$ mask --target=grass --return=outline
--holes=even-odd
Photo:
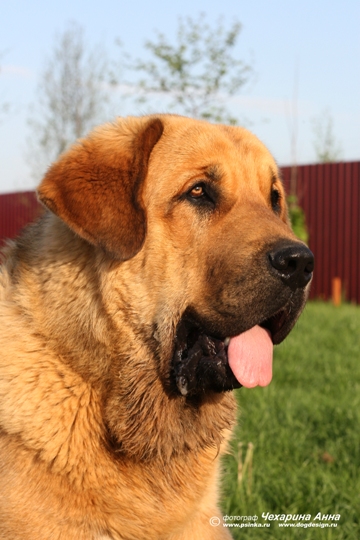
[[[345,305],[338,307],[318,302],[310,302],[292,333],[275,351],[273,380],[268,388],[240,389],[237,393],[240,412],[239,420],[231,446],[231,452],[224,458],[223,513],[229,516],[259,516],[258,523],[266,522],[261,517],[263,512],[273,514],[311,514],[313,520],[317,513],[341,515],[336,528],[280,528],[277,522],[272,521],[269,529],[231,529],[234,538],[309,539],[317,538],[327,540],[360,539],[360,307]]]

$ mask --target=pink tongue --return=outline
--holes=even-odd
[[[266,386],[271,382],[272,376],[272,367],[273,345],[269,332],[263,328],[257,325],[243,333],[230,339],[228,350],[228,359],[229,365],[236,378],[244,387],[251,388],[257,386]]]

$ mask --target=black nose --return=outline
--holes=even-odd
[[[283,243],[281,248],[275,249],[267,254],[272,267],[276,270],[278,275],[284,283],[293,289],[305,287],[311,279],[314,266],[314,257],[312,252],[303,244],[294,243],[284,247]]]

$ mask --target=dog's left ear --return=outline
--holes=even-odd
[[[106,126],[102,129],[94,131],[87,139],[83,139],[62,156],[48,171],[38,189],[38,196],[41,202],[64,221],[78,234],[94,245],[100,246],[110,255],[120,260],[130,259],[141,249],[146,233],[146,217],[141,198],[141,189],[147,173],[151,151],[162,135],[164,127],[159,118],[144,119],[129,118],[114,126]]]

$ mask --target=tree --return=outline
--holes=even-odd
[[[5,115],[9,112],[10,108],[10,104],[7,102],[3,102],[1,103],[0,104],[0,121],[2,120]],[[4,53],[0,52],[0,59],[2,58],[3,54]],[[1,72],[1,64],[0,66],[0,74]]]
[[[136,90],[140,92],[140,102],[149,102],[153,95],[168,96],[170,100],[169,107],[175,111],[194,117],[233,124],[237,121],[228,111],[224,104],[225,99],[235,94],[249,79],[251,72],[250,66],[237,58],[233,52],[241,30],[240,22],[234,22],[227,30],[224,26],[223,20],[219,19],[214,27],[208,25],[202,13],[196,21],[190,17],[179,20],[175,43],[171,43],[163,33],[158,32],[155,40],[146,42],[145,47],[150,53],[150,59],[131,61],[130,68],[144,75],[136,84]]]
[[[29,123],[32,129],[28,157],[36,177],[43,173],[48,164],[66,150],[69,145],[82,136],[98,122],[102,120],[105,103],[109,102],[105,83],[107,75],[107,62],[103,51],[98,48],[91,50],[87,50],[85,42],[83,29],[75,23],[71,23],[63,33],[56,38],[54,48],[50,57],[46,60],[44,69],[40,76],[38,88],[39,99],[38,104],[33,110]]]
[[[333,119],[329,110],[325,109],[319,116],[314,118],[312,122],[313,126],[313,130],[315,137],[314,144],[317,160],[322,163],[334,162],[340,159],[342,152],[341,146],[336,139],[333,129],[334,130]]]

